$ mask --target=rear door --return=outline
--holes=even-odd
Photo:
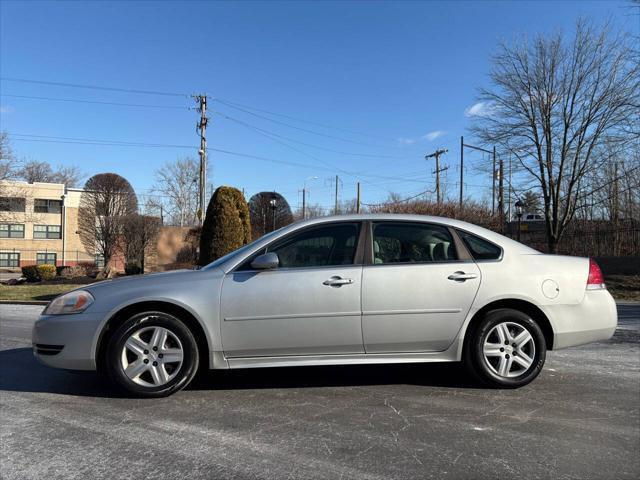
[[[227,357],[243,357],[364,353],[361,324],[361,287],[362,265],[355,257],[360,243],[360,251],[365,241],[360,241],[361,222],[336,222],[299,230],[269,246],[266,251],[277,253],[280,261],[279,268],[259,271],[250,268],[250,258],[239,269],[226,275],[223,283],[221,300],[223,349]]]
[[[385,222],[374,222],[371,226],[371,239],[367,248],[371,248],[372,264],[364,266],[362,281],[362,327],[366,353],[417,352],[443,351],[452,343],[470,309],[481,282],[481,272],[464,248],[456,244],[453,233],[444,225],[416,222]]]

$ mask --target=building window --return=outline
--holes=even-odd
[[[61,213],[62,205],[62,200],[40,199],[34,199],[34,213]]]
[[[45,252],[43,253],[37,253],[36,256],[36,261],[37,265],[47,264],[56,265],[56,261],[57,257],[56,253],[51,253]]]
[[[24,224],[0,224],[0,238],[24,238]]]
[[[34,239],[61,239],[61,227],[58,225],[34,225],[33,236]]]
[[[99,268],[103,268],[105,265],[104,256],[100,254],[96,254],[95,257],[95,266]]]
[[[0,252],[0,267],[11,268],[19,267],[20,261],[20,253],[10,253]]]
[[[9,212],[25,212],[25,198],[11,197],[0,197],[0,211]]]

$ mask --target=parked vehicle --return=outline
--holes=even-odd
[[[199,369],[227,369],[284,366],[426,362],[461,362],[487,386],[511,388],[529,384],[543,369],[546,351],[611,338],[617,324],[616,307],[595,261],[585,258],[543,254],[496,233],[465,222],[437,217],[371,214],[321,218],[297,223],[268,234],[198,270],[188,270],[103,281],[59,296],[49,304],[33,328],[33,346],[36,357],[49,366],[70,369],[106,371],[116,384],[135,395],[151,397],[166,396],[187,386]]]
[[[527,222],[544,222],[545,219],[543,215],[536,213],[525,213],[522,218],[522,221]]]

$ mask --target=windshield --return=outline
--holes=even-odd
[[[215,260],[209,264],[203,267],[202,270],[207,270],[217,268],[224,263],[232,258],[237,255],[241,255],[248,252],[258,244],[258,243],[268,239],[274,236],[278,233],[280,229],[278,229],[262,236],[250,243],[245,245],[240,248],[229,253]]]

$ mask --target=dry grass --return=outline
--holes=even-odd
[[[640,275],[605,275],[605,281],[608,289],[616,300],[625,301],[640,301]]]
[[[4,285],[0,285],[0,301],[48,301],[58,295],[82,286],[79,284],[61,284],[27,284],[11,286]]]

